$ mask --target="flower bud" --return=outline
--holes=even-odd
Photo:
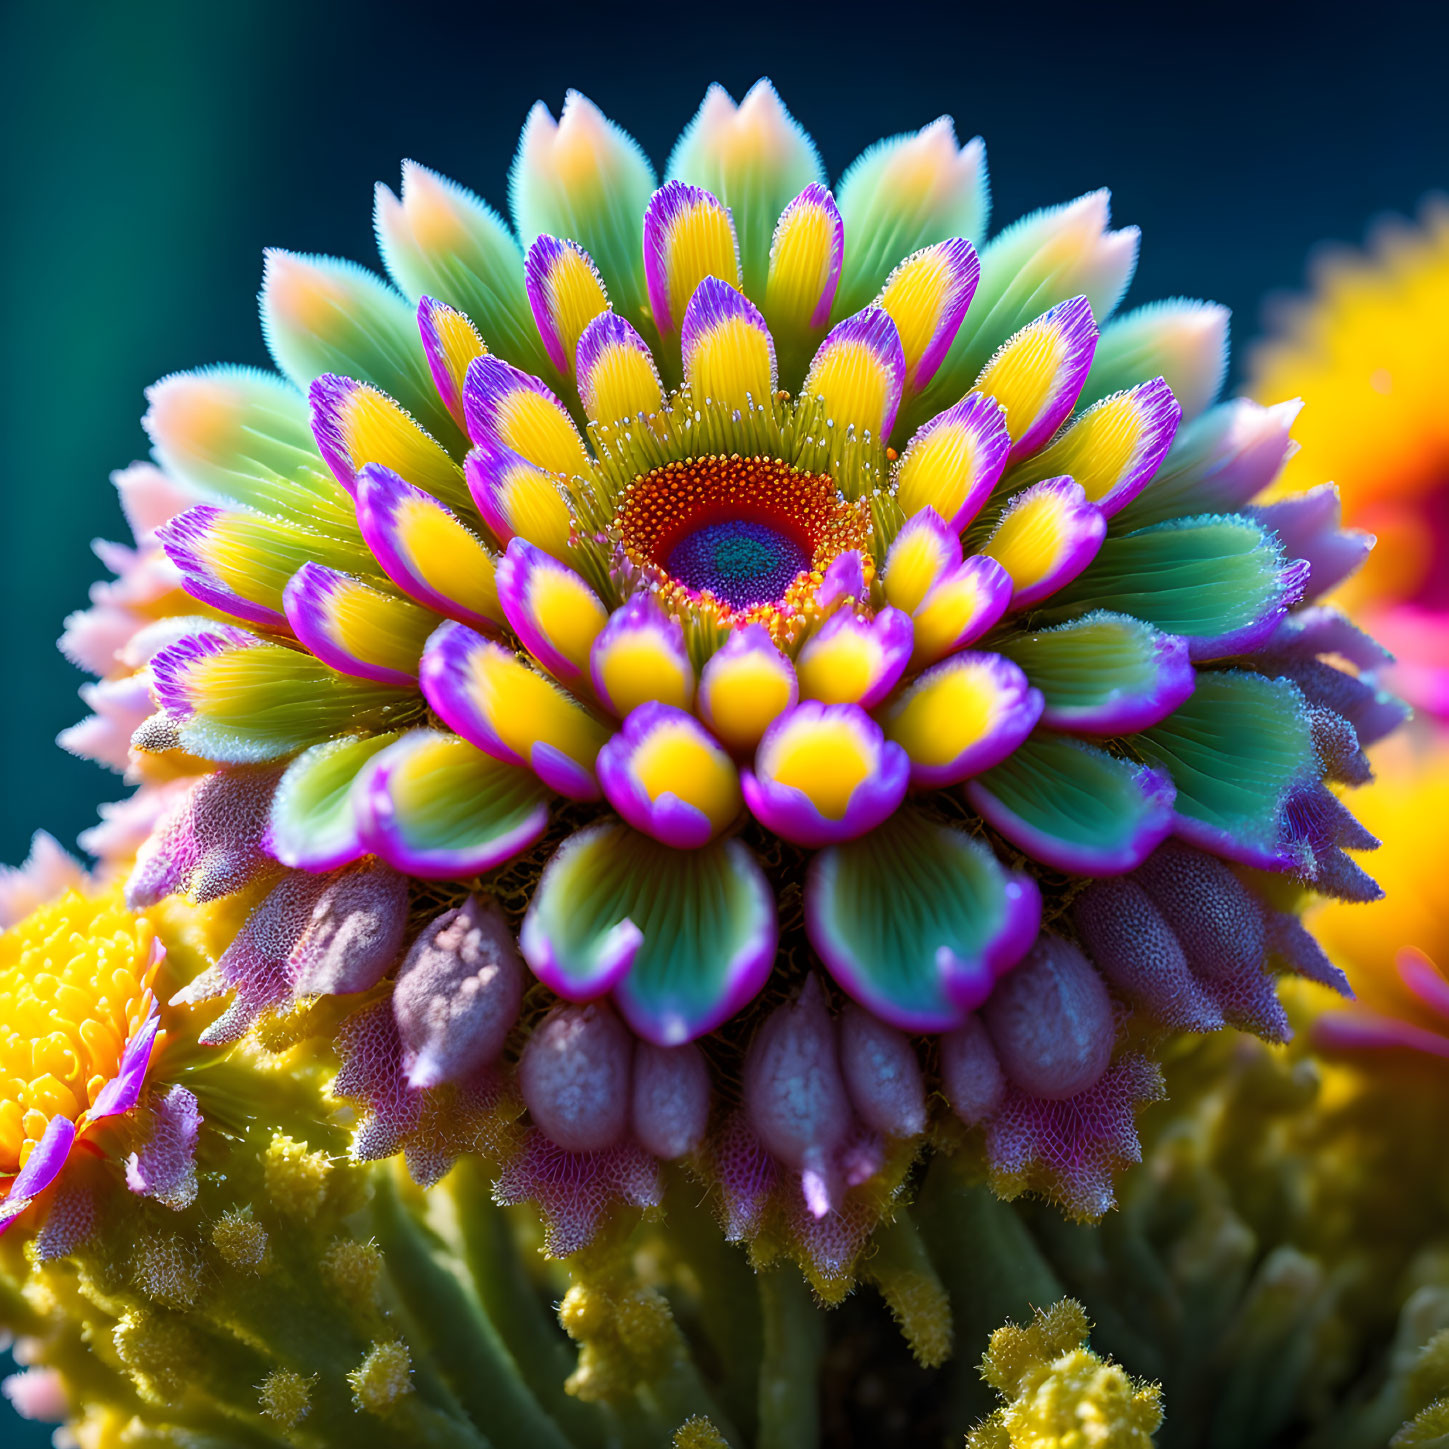
[[[852,1003],[846,1005],[839,1021],[839,1044],[842,1069],[852,1105],[865,1124],[886,1136],[907,1137],[915,1135],[925,1130],[927,1119],[923,1077],[909,1037]]]
[[[424,1088],[462,1079],[496,1059],[518,1015],[524,984],[523,966],[507,923],[495,903],[470,896],[462,907],[438,917],[414,942],[399,972],[392,1004],[403,1046],[403,1069],[411,1087]]]
[[[610,1007],[604,1003],[555,1007],[536,1029],[524,1050],[519,1067],[520,1088],[535,1124],[555,1144],[571,1152],[596,1152],[614,1145],[623,1134],[628,1120],[631,1038]]]
[[[985,1028],[977,1016],[972,1015],[957,1029],[940,1038],[940,1071],[943,1091],[954,1112],[965,1124],[974,1125],[992,1114],[1000,1104],[1006,1086],[1001,1067]]]
[[[711,1085],[707,1066],[699,1049],[692,1045],[668,1048],[641,1041],[636,1044],[632,1101],[632,1126],[639,1143],[657,1158],[672,1160],[686,1155],[698,1145],[707,1130],[711,1101]]]

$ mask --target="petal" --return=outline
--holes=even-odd
[[[367,463],[378,463],[453,508],[466,507],[469,501],[460,466],[392,399],[374,387],[335,374],[325,374],[313,381],[309,391],[313,431],[320,451],[343,486],[355,496],[357,472]]]
[[[933,585],[913,614],[914,639],[913,668],[930,664],[980,639],[999,621],[1012,599],[1013,579],[996,560],[985,555],[971,555],[958,564]]]
[[[552,789],[575,799],[595,799],[598,793],[593,774],[594,761],[609,732],[580,704],[506,648],[456,623],[442,625],[430,639],[422,660],[421,685],[429,704],[451,728],[489,755],[505,762],[530,766]]]
[[[157,1039],[160,1023],[159,1004],[151,998],[144,1017],[127,1042],[114,1076],[101,1087],[86,1115],[86,1120],[94,1122],[127,1112],[135,1106],[143,1088],[146,1071]],[[154,959],[158,961],[166,954],[158,940],[153,946]]]
[[[1106,532],[1106,519],[1071,478],[1058,477],[1035,484],[1013,497],[981,551],[999,562],[1013,580],[1012,608],[1024,608],[1041,602],[1078,576],[1096,556]]]
[[[1004,409],[995,398],[974,391],[921,427],[912,437],[895,468],[894,478],[897,500],[908,516],[930,506],[959,533],[974,519],[1004,471],[1011,444]]]
[[[869,711],[895,687],[910,660],[913,643],[911,619],[898,608],[886,608],[868,620],[860,617],[847,607],[831,615],[800,649],[794,661],[801,697],[831,704],[854,703]]]
[[[764,625],[756,623],[730,632],[724,645],[706,662],[700,677],[697,705],[701,717],[716,737],[738,755],[753,751],[772,721],[798,701],[799,693],[795,672],[789,660],[778,650]]]
[[[350,501],[317,452],[305,398],[275,373],[246,368],[218,367],[168,376],[147,390],[148,410],[143,421],[158,461],[166,471],[214,501],[237,504],[268,516],[324,532],[333,537],[357,539]]]
[[[4,1199],[0,1199],[0,1234],[4,1231],[30,1203],[32,1199],[52,1183],[59,1174],[68,1157],[76,1135],[75,1122],[57,1113],[49,1121],[43,1134],[16,1175],[7,1183],[8,1191]]]
[[[412,303],[426,293],[462,310],[501,354],[534,367],[545,360],[533,328],[522,273],[520,246],[500,217],[469,189],[415,162],[403,161],[400,200],[385,185],[376,187],[374,218],[380,253],[391,277]]]
[[[864,555],[859,549],[851,549],[836,555],[823,574],[820,585],[816,592],[816,604],[822,612],[830,611],[836,604],[851,601],[863,604],[868,598],[868,590],[865,578]]]
[[[1130,615],[1096,612],[1066,624],[1028,634],[1009,635],[997,645],[1003,655],[1015,661],[1045,698],[1042,723],[1063,731],[1093,735],[1118,735],[1147,728],[1165,718],[1193,693],[1195,678],[1185,640],[1161,633]]]
[[[1030,454],[1052,436],[1075,407],[1096,350],[1098,333],[1087,298],[1079,296],[1051,308],[1010,338],[989,361],[976,382],[976,390],[991,395],[1005,408],[1007,429],[1013,441],[1010,457],[1014,459]]]
[[[287,768],[274,794],[263,848],[289,868],[328,873],[369,853],[359,834],[353,786],[360,772],[374,756],[398,738],[395,733],[330,740],[303,752]]]
[[[821,183],[805,187],[783,210],[776,225],[770,249],[764,310],[776,332],[799,338],[826,325],[836,295],[843,256],[844,228],[832,194]]]
[[[1177,788],[1178,834],[1198,846],[1262,868],[1279,869],[1298,861],[1287,840],[1285,814],[1293,790],[1318,775],[1311,724],[1301,693],[1291,682],[1243,672],[1201,671],[1194,694],[1168,718],[1132,740],[1132,747],[1151,763],[1170,774]]]
[[[1043,699],[1018,666],[996,654],[960,652],[919,675],[888,708],[882,721],[887,737],[903,748],[911,760],[911,783],[918,788],[944,788],[987,770],[1011,754],[1030,734],[1042,712]]]
[[[1057,441],[1022,464],[1012,475],[1012,483],[1025,483],[1056,475],[1069,475],[1082,487],[1088,499],[1110,517],[1133,500],[1152,479],[1174,439],[1182,412],[1166,383],[1160,378],[1098,402],[1086,410]]]
[[[735,411],[770,407],[778,383],[774,342],[759,310],[736,289],[712,275],[702,280],[686,306],[681,332],[684,378],[696,402],[708,400]]]
[[[567,478],[591,473],[593,467],[568,411],[544,382],[493,356],[482,356],[471,362],[464,382],[464,405],[469,434],[477,445],[498,444],[517,453],[545,471]]]
[[[466,427],[463,405],[463,386],[468,366],[476,357],[484,355],[488,350],[470,319],[463,313],[431,297],[424,296],[419,299],[417,317],[425,354],[436,390],[460,430]]]
[[[1301,593],[1307,566],[1286,560],[1276,538],[1259,524],[1239,514],[1176,520],[1108,538],[1082,576],[1050,601],[1049,614],[1059,617],[1098,608],[1131,614],[1166,632],[1186,637],[1193,660],[1208,660],[1245,652],[1265,644]]]
[[[910,614],[918,608],[933,585],[961,561],[961,544],[958,536],[935,509],[927,506],[910,516],[890,546],[880,576],[885,597],[891,606]]]
[[[860,835],[880,824],[898,808],[909,782],[909,762],[901,747],[885,740],[880,728],[858,705],[806,701],[782,713],[767,730],[757,752],[753,769],[742,772],[744,796],[753,814],[769,829],[800,846],[816,847]]]
[[[534,545],[515,537],[509,544],[497,572],[498,599],[506,619],[530,654],[558,679],[568,682],[578,679],[588,664],[592,645],[609,618],[597,596],[579,575]]]
[[[771,231],[782,208],[803,186],[824,184],[825,176],[820,157],[811,139],[787,111],[771,83],[763,78],[750,88],[738,107],[721,85],[710,85],[700,109],[676,143],[667,168],[668,177],[709,189],[730,211],[740,241],[744,290],[760,296],[770,258]]]
[[[994,981],[1014,965],[1035,938],[1041,917],[1041,896],[1030,877],[1008,873],[985,845],[962,832],[907,809],[866,837],[825,849],[812,861],[806,885],[805,922],[810,941],[839,985],[876,1015],[906,1031],[939,1032],[957,1028],[990,992]]]
[[[956,337],[974,294],[980,271],[976,250],[964,238],[956,237],[916,252],[894,267],[876,303],[895,320],[906,362],[906,391],[918,392],[930,382]]]
[[[518,535],[559,559],[566,557],[574,520],[559,479],[510,449],[494,442],[473,448],[466,460],[465,469],[470,491],[481,516],[495,536],[506,542]]]
[[[993,770],[965,785],[968,800],[990,825],[1020,849],[1055,870],[1093,877],[1121,874],[1138,866],[1172,829],[1174,790],[1166,774],[1123,761],[1095,748],[1063,737],[1038,733]]]
[[[908,133],[876,143],[848,167],[836,191],[844,223],[846,267],[837,304],[837,315],[856,311],[878,293],[892,267],[905,254],[952,237],[979,238],[984,232],[989,214],[989,197],[984,146],[979,137],[958,148],[951,118],[943,116],[915,133]]]
[[[666,615],[652,594],[637,595],[615,611],[592,645],[591,676],[598,697],[616,716],[624,717],[641,704],[654,700],[688,710],[694,697],[695,678],[679,621]]]
[[[659,1046],[676,1046],[711,1032],[753,999],[769,974],[777,943],[775,902],[768,882],[747,849],[737,840],[720,841],[699,850],[679,851],[616,823],[589,827],[566,840],[544,870],[520,933],[520,948],[531,969],[551,989],[570,1000],[590,1000],[612,990],[620,1011],[637,1035]]]
[[[484,754],[457,736],[430,730],[413,730],[375,756],[358,781],[356,796],[359,832],[367,848],[407,875],[433,879],[463,879],[492,869],[537,842],[549,820],[548,790],[532,773]]]
[[[687,306],[697,286],[709,275],[738,288],[741,282],[738,248],[728,209],[714,195],[700,187],[670,180],[651,197],[643,219],[644,263],[653,318],[661,333],[677,332]]]
[[[905,375],[905,359],[894,321],[879,307],[870,307],[835,326],[815,354],[800,395],[820,399],[828,420],[842,436],[851,429],[883,442],[889,435],[901,398]]]
[[[457,431],[432,382],[431,372],[419,341],[413,306],[372,272],[347,261],[270,249],[265,254],[263,286],[260,299],[263,335],[278,368],[302,390],[323,373],[334,373],[374,385],[399,402],[433,437],[455,440]]]
[[[581,335],[577,349],[577,388],[588,419],[596,423],[610,423],[656,413],[663,404],[664,391],[652,352],[635,328],[612,312],[604,312],[591,321]]]
[[[483,627],[503,620],[496,591],[494,558],[482,542],[441,503],[379,465],[367,465],[359,476],[357,499],[358,521],[369,547],[394,584],[411,598],[446,617]]]
[[[1183,420],[1195,419],[1216,399],[1227,370],[1229,309],[1215,303],[1179,299],[1152,303],[1117,318],[1103,329],[1096,357],[1081,397],[1085,405],[1160,374],[1181,406]]]
[[[639,222],[654,187],[654,174],[640,146],[581,93],[569,91],[557,123],[540,101],[530,110],[510,176],[510,204],[517,233],[526,247],[542,232],[577,240],[598,265],[621,312],[636,316],[646,300],[639,246]]]
[[[528,299],[538,331],[552,362],[565,377],[572,374],[579,340],[589,323],[609,308],[607,293],[589,254],[575,242],[544,234],[535,238],[528,251],[525,270]]]
[[[348,575],[308,561],[289,581],[284,596],[287,618],[300,642],[322,661],[342,673],[406,688],[414,682],[423,646],[438,621],[437,614]]]
[[[248,641],[238,631],[231,637],[215,634],[190,635],[160,651],[151,662],[153,685],[160,706],[175,719],[180,745],[191,753],[217,763],[236,764],[278,759],[329,737],[368,726],[381,727],[410,698],[410,692],[342,676],[308,654],[276,644]]]
[[[739,815],[742,803],[735,763],[692,715],[666,704],[648,703],[636,707],[600,752],[597,763],[598,778],[606,798],[632,826],[678,849],[694,849],[709,843]]]

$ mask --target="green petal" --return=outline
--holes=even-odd
[[[1171,782],[1164,775],[1080,742],[1047,733],[1037,733],[1004,762],[966,785],[967,798],[993,827],[1032,857],[1064,873],[1097,877],[1123,873],[1137,867],[1170,831],[1173,821]]]
[[[1219,657],[1262,643],[1293,596],[1298,577],[1275,536],[1257,522],[1241,515],[1211,515],[1170,521],[1107,538],[1086,571],[1049,600],[1042,617],[1054,620],[1097,609],[1130,614],[1165,632],[1190,639],[1194,658]]]
[[[467,313],[491,351],[533,374],[552,372],[529,305],[524,279],[524,259],[520,247],[500,217],[472,192],[453,181],[413,162],[403,164],[401,201],[384,186],[377,189],[375,219],[380,251],[387,271],[402,292],[414,303],[424,294]],[[409,224],[413,210],[426,212],[422,225]]]
[[[1184,422],[1196,418],[1217,398],[1226,372],[1228,357],[1228,310],[1219,304],[1178,298],[1147,304],[1111,321],[1102,329],[1092,369],[1079,401],[1081,407],[1159,376],[1164,378],[1181,407]]]
[[[331,740],[307,750],[288,766],[273,797],[266,847],[281,863],[300,870],[327,871],[359,858],[368,851],[360,839],[351,788],[365,763],[399,737],[394,733],[371,736]]]
[[[806,894],[806,923],[811,942],[840,985],[875,1014],[905,1030],[935,1032],[953,1029],[989,994],[994,979],[1017,961],[1033,941],[1040,923],[1040,896],[1029,878],[1010,876],[984,843],[908,808],[868,835],[822,851],[812,863]]]
[[[1170,774],[1177,788],[1177,811],[1184,821],[1179,833],[1201,846],[1268,869],[1295,863],[1283,837],[1282,806],[1295,787],[1317,777],[1312,733],[1303,697],[1292,682],[1239,671],[1203,671],[1193,697],[1159,726],[1131,738],[1131,744],[1141,755]]]
[[[1095,611],[1075,621],[1032,633],[1007,636],[997,646],[997,651],[1018,664],[1047,701],[1042,723],[1070,732],[1113,735],[1147,728],[1169,713],[1193,692],[1194,676],[1184,642],[1128,615]]]
[[[467,443],[437,393],[422,345],[414,310],[399,293],[366,268],[339,259],[271,250],[266,254],[260,316],[267,345],[279,368],[302,389],[326,372],[373,384],[401,404],[436,440],[461,457]]]
[[[611,990],[622,1013],[639,1036],[660,1045],[676,1045],[712,1031],[754,997],[770,972],[777,943],[776,907],[770,884],[746,847],[736,839],[717,841],[699,850],[677,850],[619,824],[605,823],[585,829],[567,840],[548,864],[520,932],[520,948],[533,971],[558,994],[572,1000],[592,1000]]]
[[[354,790],[362,840],[384,860],[406,874],[434,879],[466,879],[496,867],[536,842],[548,825],[550,792],[531,771],[490,757],[455,735],[433,730],[412,730],[370,763]]]

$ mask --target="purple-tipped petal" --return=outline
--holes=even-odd
[[[1099,333],[1088,298],[1080,295],[1051,308],[1004,343],[977,379],[976,390],[994,396],[1006,409],[1006,423],[1013,442],[1009,457],[1016,459],[1029,455],[1051,438],[1075,407],[1095,355]]]
[[[606,1002],[580,1006],[559,1005],[533,1031],[521,1057],[518,1072],[520,1090],[536,1126],[552,1142],[570,1152],[600,1152],[615,1145],[624,1136],[629,1116],[632,1042],[626,1030]]]
[[[729,212],[717,198],[702,188],[671,180],[653,194],[643,218],[643,247],[646,282],[654,321],[662,334],[677,332],[693,292],[706,277],[713,276],[735,287],[740,281],[738,249]]]
[[[606,798],[628,823],[663,842],[680,849],[697,849],[716,837],[737,817],[742,807],[737,770],[732,759],[693,716],[673,706],[652,702],[637,706],[600,752],[596,764],[598,780]]]
[[[880,572],[881,583],[888,604],[913,615],[936,583],[962,561],[961,544],[957,534],[933,507],[926,506],[908,518],[891,544]]]
[[[837,611],[807,640],[796,655],[795,664],[801,698],[830,704],[853,703],[868,711],[885,699],[903,675],[913,653],[914,631],[909,615],[889,606],[870,618],[863,618],[847,607]]]
[[[723,647],[711,656],[701,672],[697,698],[699,715],[718,740],[739,756],[753,751],[772,722],[798,701],[798,683],[792,663],[779,651],[764,624],[755,623],[730,632]]]
[[[798,331],[823,328],[829,319],[839,283],[844,249],[844,225],[832,194],[822,183],[810,183],[784,209],[773,232],[765,307],[776,324]]]
[[[814,356],[801,391],[802,398],[821,398],[827,418],[842,438],[852,429],[883,442],[890,435],[905,385],[906,363],[895,321],[881,307],[872,306],[844,320],[831,330]]]
[[[598,423],[612,423],[654,413],[662,406],[664,390],[651,349],[633,325],[613,312],[603,312],[593,319],[581,334],[576,351],[576,385],[587,417]]]
[[[959,534],[974,519],[1004,472],[1011,446],[1004,410],[995,398],[975,390],[926,423],[911,438],[893,472],[898,501],[908,516],[931,507]]]
[[[1100,509],[1088,501],[1082,487],[1069,477],[1055,477],[1038,483],[1013,496],[982,551],[997,560],[1013,579],[1012,609],[1023,609],[1043,601],[1079,575],[1095,557],[1106,534],[1106,519]]]
[[[932,585],[913,614],[914,638],[913,666],[919,668],[950,655],[980,639],[998,623],[1011,602],[1014,586],[1012,578],[997,560],[981,553],[963,559]]]
[[[243,595],[227,583],[213,555],[226,547],[218,533],[237,516],[225,509],[208,504],[197,504],[162,524],[156,535],[170,561],[180,573],[182,587],[199,602],[230,616],[269,628],[285,630],[288,622],[281,610]]]
[[[588,473],[592,468],[579,434],[563,403],[543,381],[490,354],[475,358],[468,368],[464,385],[464,407],[470,439],[480,447],[495,444],[516,452],[544,471],[566,478]]]
[[[145,1080],[145,1076],[160,1027],[159,1004],[152,999],[145,1018],[125,1046],[115,1076],[105,1083],[97,1094],[86,1115],[88,1120],[97,1121],[129,1111],[139,1099]],[[159,940],[154,944],[153,952],[157,959],[165,955]]]
[[[1296,561],[1301,574],[1298,591],[1290,603],[1301,597],[1314,600],[1335,587],[1360,567],[1376,543],[1374,536],[1357,530],[1341,529],[1341,506],[1337,485],[1325,484],[1267,505],[1245,509],[1245,513],[1276,533],[1287,557]]]
[[[827,568],[816,592],[816,602],[822,612],[827,612],[836,604],[847,601],[865,602],[866,596],[863,554],[858,550],[847,550],[836,556]]]
[[[487,350],[471,320],[457,309],[428,296],[421,296],[418,305],[418,324],[424,351],[435,387],[441,400],[461,431],[466,429],[462,394],[467,368],[475,357],[483,355]]]
[[[499,604],[507,620],[529,653],[559,680],[569,683],[580,678],[589,661],[589,648],[607,621],[607,612],[590,586],[575,572],[533,544],[515,536],[499,563],[496,576]]]
[[[712,1093],[708,1066],[699,1048],[691,1044],[665,1048],[641,1041],[635,1044],[631,1121],[634,1134],[643,1147],[661,1160],[675,1160],[692,1152],[702,1142],[709,1123]]]
[[[737,411],[769,407],[779,382],[774,341],[760,311],[740,292],[719,277],[707,276],[699,284],[685,309],[681,331],[681,346],[685,381],[697,404],[706,400]]]
[[[1008,758],[1031,733],[1043,711],[1043,698],[1019,666],[998,654],[964,652],[955,654],[924,672],[891,703],[882,720],[887,737],[903,748],[911,760],[911,781],[916,788],[940,789],[977,775]]]
[[[551,361],[566,376],[572,373],[575,353],[581,334],[589,322],[609,308],[606,289],[590,256],[576,241],[540,234],[529,247],[525,264],[525,282],[528,299],[540,336]]]
[[[901,803],[909,783],[910,763],[903,749],[885,739],[880,727],[857,705],[804,701],[779,716],[763,737],[752,769],[742,772],[742,789],[752,813],[769,829],[794,843],[813,848],[859,836],[886,820]]]
[[[694,698],[695,678],[680,621],[666,613],[652,593],[637,594],[614,612],[591,646],[590,677],[599,700],[621,719],[642,704],[653,701],[688,709]]]
[[[430,921],[413,943],[398,973],[392,1006],[403,1048],[402,1068],[412,1089],[424,1089],[467,1079],[498,1058],[518,1016],[525,983],[524,968],[512,934],[496,903],[469,896],[462,906]]]
[[[68,1157],[76,1136],[76,1124],[68,1118],[58,1114],[51,1118],[44,1133],[17,1174],[9,1181],[7,1194],[0,1202],[0,1233],[4,1232],[29,1205],[33,1198],[50,1185],[60,1173]]]
[[[490,532],[505,543],[520,535],[557,558],[565,559],[572,534],[573,516],[559,479],[510,448],[491,440],[472,449],[465,460],[465,474],[472,499]]]
[[[917,393],[929,384],[956,338],[976,290],[981,268],[974,246],[958,236],[922,249],[898,264],[887,279],[877,303],[893,317],[901,338],[906,364],[905,387]]]

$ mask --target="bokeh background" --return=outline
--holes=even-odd
[[[142,388],[170,371],[215,361],[265,364],[254,301],[267,244],[372,259],[371,188],[407,155],[464,181],[501,210],[517,131],[535,98],[557,109],[568,84],[585,90],[661,164],[712,78],[739,94],[766,73],[816,138],[833,177],[871,140],[951,112],[961,136],[986,135],[998,224],[1034,207],[1110,184],[1117,222],[1140,224],[1145,240],[1132,301],[1187,292],[1230,304],[1240,351],[1257,332],[1265,299],[1297,287],[1316,245],[1359,241],[1376,214],[1413,211],[1424,192],[1449,186],[1449,112],[1443,104],[1443,56],[1449,21],[1429,6],[1380,3],[1351,20],[1333,5],[1067,5],[690,6],[442,5],[251,0],[205,7],[183,0],[45,5],[0,2],[0,135],[7,160],[0,282],[0,861],[19,861],[37,825],[69,844],[121,782],[56,750],[54,735],[84,712],[73,694],[80,678],[53,649],[60,625],[98,571],[89,540],[125,536],[107,475],[145,452]],[[0,1401],[0,1446],[44,1445],[50,1431],[13,1421]]]

